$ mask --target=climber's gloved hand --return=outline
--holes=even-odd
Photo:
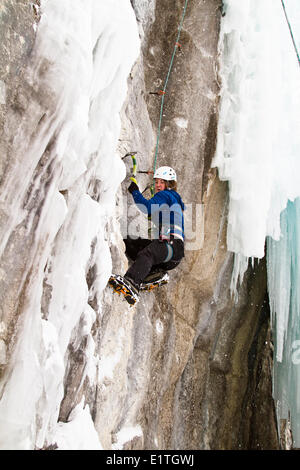
[[[133,177],[130,177],[131,183],[129,187],[128,186],[128,191],[132,194],[133,191],[138,190],[139,192],[139,188],[137,184],[137,180]]]

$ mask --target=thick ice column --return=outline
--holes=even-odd
[[[300,327],[300,197],[293,202],[289,202],[286,209],[281,215],[281,229],[282,235],[279,241],[268,238],[267,260],[268,274],[268,287],[270,299],[271,316],[274,339],[274,371],[273,392],[277,411],[278,419],[291,419],[292,433],[295,447],[300,448]]]
[[[125,167],[116,153],[121,124],[119,114],[126,96],[128,75],[139,52],[139,39],[135,16],[129,0],[46,0],[41,3],[41,18],[26,77],[35,94],[24,112],[24,121],[32,124],[32,141],[27,145],[28,137],[21,126],[15,131],[20,142],[19,154],[15,155],[3,186],[2,199],[9,215],[3,247],[24,216],[24,200],[28,191],[35,185],[35,197],[40,204],[32,205],[29,222],[39,220],[38,228],[34,232],[34,245],[27,254],[29,270],[25,274],[27,303],[19,314],[22,318],[18,343],[1,379],[0,422],[0,449],[25,449],[40,448],[54,434],[63,393],[63,384],[66,368],[68,346],[74,328],[82,320],[84,327],[79,331],[86,336],[90,354],[86,369],[94,362],[91,329],[95,313],[89,305],[87,275],[92,256],[97,265],[97,287],[100,295],[110,274],[111,258],[104,230],[107,223],[113,216],[116,192],[125,174]],[[44,168],[43,154],[52,160],[51,173],[56,176],[47,182],[42,174],[37,176],[39,168]],[[86,418],[87,411],[74,414],[73,418],[85,423],[85,434],[88,426],[93,426],[92,420]],[[7,363],[5,343],[0,341],[0,363]],[[33,117],[41,112],[42,116],[36,129]],[[95,197],[90,186],[102,185]],[[32,229],[31,222],[23,233],[24,239]],[[1,322],[0,329],[4,335],[7,326]],[[70,435],[68,440],[71,447],[76,445]]]
[[[229,209],[227,242],[229,250],[244,256],[262,258],[264,254],[265,239],[268,235],[278,240],[280,235],[280,213],[286,207],[287,201],[299,196],[300,187],[299,183],[300,113],[300,70],[282,8],[281,3],[270,0],[249,0],[242,2],[227,0],[225,4],[225,15],[222,21],[220,41],[222,91],[218,135],[217,149],[213,165],[218,167],[220,178],[229,181]]]

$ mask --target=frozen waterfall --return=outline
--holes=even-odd
[[[96,299],[101,314],[103,294],[112,266],[107,227],[111,228],[110,238],[121,236],[115,216],[117,191],[125,175],[125,167],[116,151],[121,128],[120,111],[126,97],[128,76],[140,52],[139,32],[132,4],[137,3],[136,10],[141,16],[145,8],[154,8],[154,2],[122,0],[42,0],[40,24],[35,24],[36,40],[26,71],[29,87],[35,95],[24,111],[22,122],[13,137],[16,152],[8,165],[0,201],[5,209],[5,233],[0,245],[1,255],[18,229],[24,238],[33,232],[33,243],[28,245],[32,260],[23,268],[20,289],[26,286],[30,294],[24,300],[22,315],[15,314],[15,327],[23,330],[12,353],[0,336],[0,366],[4,366],[0,384],[0,449],[38,449],[48,443],[56,443],[59,449],[101,449],[108,445],[100,437],[89,406],[78,400],[66,422],[59,418],[64,392],[64,382],[69,364],[69,346],[85,341],[85,356],[79,376],[82,383],[87,379],[93,384],[99,381],[105,400],[111,389],[105,383],[119,370],[116,365],[129,347],[126,314],[117,316],[104,352],[97,350],[92,330],[96,314],[91,305],[91,294]],[[220,36],[220,75],[222,79],[217,149],[213,164],[219,171],[220,178],[229,182],[228,250],[235,253],[235,267],[232,278],[233,291],[247,268],[249,258],[262,258],[267,254],[268,282],[275,353],[273,391],[278,418],[290,418],[295,446],[300,448],[300,265],[300,132],[300,71],[280,0],[224,0]],[[126,441],[142,434],[142,428],[129,424],[121,428],[114,437],[113,449],[121,448]],[[300,15],[299,0],[285,0],[286,6],[300,49]],[[90,267],[95,268],[91,291],[88,290],[87,280]],[[188,121],[180,117],[176,125],[185,133]],[[0,104],[5,102],[5,84],[0,80]],[[209,323],[215,308],[212,304],[204,320]],[[185,326],[184,334],[190,342],[192,328]],[[7,323],[0,321],[0,333],[7,333]],[[157,334],[163,333],[162,323],[156,321]],[[30,209],[30,205],[38,210],[38,218]],[[176,355],[177,366],[184,359]],[[110,414],[104,416],[108,423],[112,419]],[[119,407],[117,401],[108,406]],[[126,381],[127,368],[122,372]]]
[[[235,253],[235,269],[233,273],[233,290],[238,281],[242,279],[250,258],[262,258],[265,253],[265,246],[267,237],[268,286],[272,316],[272,323],[275,346],[274,363],[274,394],[278,419],[290,416],[295,447],[300,447],[300,376],[299,367],[300,323],[299,267],[300,243],[300,214],[299,207],[300,185],[300,70],[281,2],[272,0],[225,0],[224,5],[224,15],[221,25],[220,45],[222,88],[217,150],[213,165],[218,167],[221,179],[228,180],[230,193],[227,241],[229,250]],[[300,8],[298,0],[285,0],[285,7],[300,50]]]
[[[267,243],[268,289],[270,300],[272,327],[274,334],[275,351],[274,364],[273,392],[277,410],[278,417],[291,422],[295,447],[300,447],[300,400],[299,396],[300,386],[300,197],[293,202],[289,201],[286,208],[281,215],[281,237],[279,241],[275,241],[269,236]]]
[[[98,292],[102,292],[111,271],[111,256],[103,228],[114,212],[116,191],[125,175],[125,166],[116,153],[116,148],[121,126],[119,114],[127,93],[127,79],[134,62],[138,57],[140,45],[136,19],[129,0],[112,0],[106,3],[95,0],[44,0],[41,4],[41,17],[28,75],[36,94],[41,93],[41,109],[46,108],[31,142],[21,126],[15,139],[20,141],[20,160],[25,163],[22,168],[17,158],[11,162],[11,173],[0,199],[6,202],[10,214],[6,225],[6,239],[1,242],[4,246],[12,232],[25,216],[22,202],[36,166],[44,154],[52,158],[52,178],[43,203],[41,220],[36,230],[35,273],[31,281],[34,294],[28,301],[23,317],[24,334],[20,339],[0,388],[0,448],[5,449],[31,449],[34,445],[38,448],[53,438],[61,449],[102,449],[88,408],[80,404],[74,409],[69,423],[57,422],[60,403],[63,397],[63,386],[67,348],[75,325],[81,320],[83,327],[80,334],[87,335],[89,358],[82,380],[88,375],[92,381],[95,371],[94,342],[90,332],[95,314],[89,303],[86,275],[86,267],[91,255],[98,266],[96,285]],[[46,321],[42,303],[43,284],[51,283],[51,296]],[[87,187],[90,180],[101,186],[101,202],[94,201],[92,188]],[[6,344],[0,340],[0,362],[6,364]],[[30,117],[37,115],[40,111],[34,101],[27,111]],[[39,181],[43,174],[34,180],[36,197],[41,197]],[[97,237],[97,248],[91,254],[91,246]],[[29,220],[27,229],[29,232],[34,221]],[[52,253],[54,241],[56,245],[56,256]],[[42,240],[44,254],[40,256]],[[59,260],[59,253],[64,257]]]

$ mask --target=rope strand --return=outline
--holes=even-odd
[[[296,43],[294,37],[292,28],[289,20],[288,17],[286,10],[285,5],[283,0],[281,0],[281,2],[284,12],[285,16],[289,29],[292,40],[297,57],[299,66],[300,66],[300,58]]]
[[[179,46],[180,47],[181,47],[179,43],[180,36],[187,8],[188,2],[190,0],[185,0],[185,4],[180,24],[178,30],[178,32],[170,63],[167,75],[165,81],[161,100],[161,104],[159,121],[157,133],[157,137],[155,153],[153,173],[154,175],[156,168],[157,160],[159,144],[161,128],[163,112],[164,102],[167,85],[171,72],[176,52]],[[153,192],[153,187],[152,185],[152,191],[150,192]]]

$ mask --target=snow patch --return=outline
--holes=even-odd
[[[89,406],[87,405],[83,408],[83,400],[72,412],[67,423],[58,422],[56,433],[53,437],[53,445],[57,444],[58,450],[104,450],[100,442],[91,417]]]
[[[3,106],[6,102],[6,86],[4,81],[2,80],[0,80],[0,105],[2,104]]]
[[[162,334],[164,329],[163,324],[160,320],[157,320],[156,323],[156,331],[158,334]]]
[[[176,117],[175,119],[174,117],[174,120],[177,126],[181,128],[186,129],[188,126],[188,120],[184,118],[180,117]]]
[[[117,433],[116,434],[115,439],[116,437],[116,442],[112,445],[112,449],[117,450],[121,450],[126,442],[130,442],[131,441],[136,437],[142,437],[143,433],[141,428],[138,424],[137,426],[132,426],[124,427]]]

